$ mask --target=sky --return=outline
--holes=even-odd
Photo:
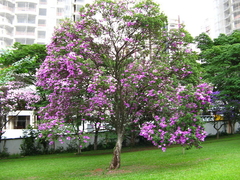
[[[160,4],[160,8],[164,13],[166,15],[170,18],[178,19],[178,16],[180,16],[180,20],[186,25],[186,30],[188,30],[191,34],[194,37],[198,35],[202,32],[202,28],[206,19],[207,18],[211,17],[211,13],[213,10],[212,4],[213,0],[153,0],[159,4]],[[94,1],[92,0],[86,0],[89,1]]]
[[[201,27],[202,27],[206,18],[210,17],[211,13],[213,9],[211,4],[212,0],[155,0],[159,5],[160,3],[160,9],[170,18],[176,18],[177,20],[178,16],[180,16],[180,20],[186,25],[186,28],[194,37],[200,34],[202,31]]]

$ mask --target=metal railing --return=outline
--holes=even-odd
[[[210,121],[214,121],[214,115],[201,115],[200,118],[201,116],[202,120],[206,122]]]

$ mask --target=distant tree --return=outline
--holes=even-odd
[[[204,79],[213,84],[214,90],[215,92],[219,92],[214,94],[215,98],[224,103],[224,116],[225,120],[229,120],[231,126],[234,127],[235,123],[240,120],[239,118],[240,110],[240,103],[239,105],[240,99],[240,31],[234,31],[231,35],[220,34],[218,38],[217,38],[212,41],[210,38],[205,35],[205,39],[207,39],[209,43],[203,44],[201,38],[203,34],[197,37],[198,46],[201,50],[200,55],[203,61],[202,67],[204,68]]]
[[[120,167],[120,158],[123,139],[127,128],[138,123],[143,116],[150,114],[150,120],[142,125],[140,134],[164,151],[169,144],[179,144],[199,147],[200,142],[206,137],[201,120],[197,115],[200,109],[206,107],[210,99],[211,87],[200,80],[195,55],[188,46],[190,37],[185,35],[183,27],[168,32],[166,28],[168,18],[159,10],[159,6],[151,0],[135,3],[128,1],[97,0],[91,5],[87,5],[80,10],[80,18],[77,22],[66,21],[55,31],[51,42],[48,47],[48,55],[38,72],[38,80],[37,85],[52,92],[49,96],[49,104],[42,109],[42,116],[44,120],[40,127],[46,137],[50,135],[75,134],[68,131],[59,132],[60,127],[65,127],[71,117],[75,114],[79,115],[79,120],[85,120],[95,117],[111,126],[117,135],[117,141],[115,146],[111,163],[109,169],[115,169]]]
[[[203,51],[204,50],[211,48],[213,46],[213,42],[211,38],[205,33],[201,33],[200,35],[195,38],[195,40],[197,43],[197,47]]]
[[[0,83],[3,84],[6,82],[11,81],[16,81],[23,82],[27,85],[26,86],[30,85],[34,85],[36,81],[36,71],[42,63],[46,57],[46,45],[35,44],[29,45],[25,45],[18,42],[14,43],[13,47],[4,51],[0,55]]]

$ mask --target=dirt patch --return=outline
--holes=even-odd
[[[126,173],[130,173],[133,171],[127,170],[118,169],[114,170],[110,170],[98,168],[99,169],[96,169],[90,172],[90,175],[86,175],[89,176],[96,176],[107,175],[122,174]]]
[[[92,173],[96,174],[104,171],[102,170],[104,169],[99,168],[94,170],[93,169]]]
[[[106,173],[107,174],[119,174],[130,173],[133,171],[127,170],[111,170]]]

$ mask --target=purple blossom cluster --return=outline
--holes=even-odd
[[[40,100],[40,96],[36,93],[36,91],[29,88],[25,88],[23,83],[17,82],[12,81],[7,84],[3,86],[1,86],[0,92],[1,112],[3,114],[7,114],[11,111],[22,110],[28,109],[33,110],[35,109],[34,104],[36,103]]]
[[[172,96],[170,101],[174,103],[168,104],[172,107],[168,107],[169,114],[164,114],[161,108],[159,112],[160,116],[154,116],[153,121],[151,122],[144,123],[142,128],[140,132],[140,135],[152,141],[152,143],[160,148],[165,151],[167,146],[174,144],[188,145],[188,147],[194,146],[199,147],[200,142],[202,142],[206,136],[206,132],[205,132],[199,117],[198,114],[200,109],[202,109],[204,105],[210,104],[211,86],[205,83],[198,85],[194,88],[190,89],[190,87],[181,86],[176,89],[176,96],[174,97]],[[192,93],[188,92],[192,90]]]

